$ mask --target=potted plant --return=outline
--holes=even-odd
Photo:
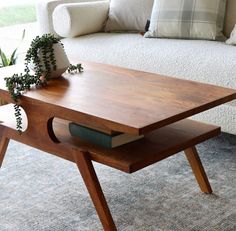
[[[4,52],[0,46],[0,68],[6,67],[8,66],[15,65],[18,57],[17,51],[18,49],[18,47],[14,49],[14,50],[10,56],[8,57]],[[23,30],[22,36],[19,46],[24,39],[25,35],[25,30]],[[4,105],[6,102],[0,98],[0,105]]]
[[[83,70],[81,64],[74,65],[70,64],[65,52],[63,45],[60,39],[51,34],[46,34],[40,37],[38,36],[32,40],[30,47],[26,53],[25,62],[25,73],[13,74],[13,76],[5,78],[7,88],[11,96],[15,103],[14,107],[15,111],[16,121],[16,128],[21,134],[22,130],[22,126],[21,109],[19,105],[19,99],[24,92],[31,89],[29,88],[33,85],[44,87],[50,79],[58,77],[64,72],[68,69],[69,72],[82,72]],[[35,72],[31,75],[31,68]]]
[[[66,71],[70,64],[66,54],[63,48],[63,44],[61,43],[60,39],[50,34],[46,34],[41,37],[37,36],[32,42],[30,47],[27,52],[25,62],[26,60],[26,72],[29,72],[29,68],[33,69],[34,70],[36,75],[44,76],[47,81],[50,78],[56,78]]]

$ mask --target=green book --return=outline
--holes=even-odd
[[[90,142],[106,148],[112,148],[120,146],[127,143],[135,141],[144,137],[143,135],[132,135],[124,133],[121,133],[117,132],[111,135],[98,131],[94,129],[90,128],[72,122],[70,123],[69,124],[69,130],[71,135],[77,137],[78,137],[82,140],[88,141]]]

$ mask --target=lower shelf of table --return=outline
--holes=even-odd
[[[69,133],[68,125],[69,121],[65,121],[60,119],[55,118],[53,121],[53,129],[56,136],[61,142],[76,146],[85,151],[86,151],[92,160],[128,173],[134,172],[168,157],[172,155],[195,145],[213,137],[218,135],[220,132],[220,127],[186,119],[161,128],[147,134],[143,139],[112,149],[106,149],[90,143],[82,141],[79,138],[71,137]],[[11,129],[15,129],[15,119],[14,114],[10,105],[0,106],[0,124]],[[21,138],[17,134],[17,140],[21,143]],[[24,127],[27,128],[27,121],[25,120]],[[26,118],[24,114],[22,118]]]
[[[143,139],[111,149],[106,149],[90,143],[82,141],[76,137],[71,137],[68,131],[68,124],[63,121],[55,119],[54,124],[54,131],[60,141],[65,142],[78,146],[84,150],[87,150],[90,154],[92,160],[107,165],[125,172],[131,173],[157,162],[183,150],[193,146],[217,135],[220,133],[220,127],[215,126],[202,123],[187,119],[180,121],[147,134]]]

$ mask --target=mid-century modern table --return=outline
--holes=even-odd
[[[128,173],[132,173],[164,159],[181,151],[185,151],[186,156],[191,166],[201,190],[206,193],[211,193],[212,190],[198,155],[195,145],[219,134],[220,127],[197,122],[186,118],[232,100],[236,99],[236,90],[230,89],[143,72],[100,64],[83,62],[84,72],[73,75],[66,74],[61,78],[50,81],[47,87],[28,91],[21,99],[21,106],[24,111],[24,131],[20,135],[15,129],[15,117],[11,112],[12,104],[0,106],[0,167],[1,165],[10,139],[15,140],[76,163],[96,209],[104,230],[109,231],[117,230],[93,166],[92,160]],[[72,121],[97,128],[107,133],[116,131],[133,134],[144,134],[145,138],[113,149],[105,149],[70,136],[68,130],[68,121]],[[9,103],[13,103],[6,89],[3,78],[23,70],[23,66],[14,66],[0,69],[0,97]]]

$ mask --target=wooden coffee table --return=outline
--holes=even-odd
[[[201,190],[206,193],[211,193],[212,190],[198,155],[195,145],[219,134],[220,127],[197,122],[186,118],[232,100],[236,99],[236,90],[230,89],[148,73],[121,68],[102,64],[83,62],[85,73],[73,75],[65,74],[63,78],[50,81],[46,88],[30,90],[21,98],[21,105],[25,112],[24,121],[26,129],[21,135],[15,130],[15,120],[11,104],[0,107],[0,166],[1,166],[9,140],[12,139],[57,156],[76,163],[97,211],[97,212],[105,231],[111,231],[117,230],[108,207],[98,179],[93,167],[92,160],[128,173],[132,173],[177,153],[184,150]],[[108,133],[116,131],[134,134],[146,134],[144,139],[112,149],[105,149],[70,136],[68,132],[68,121],[72,121],[86,125],[96,127]],[[0,69],[0,97],[8,102],[12,101],[5,87],[4,77],[23,71],[23,66],[14,66]]]

